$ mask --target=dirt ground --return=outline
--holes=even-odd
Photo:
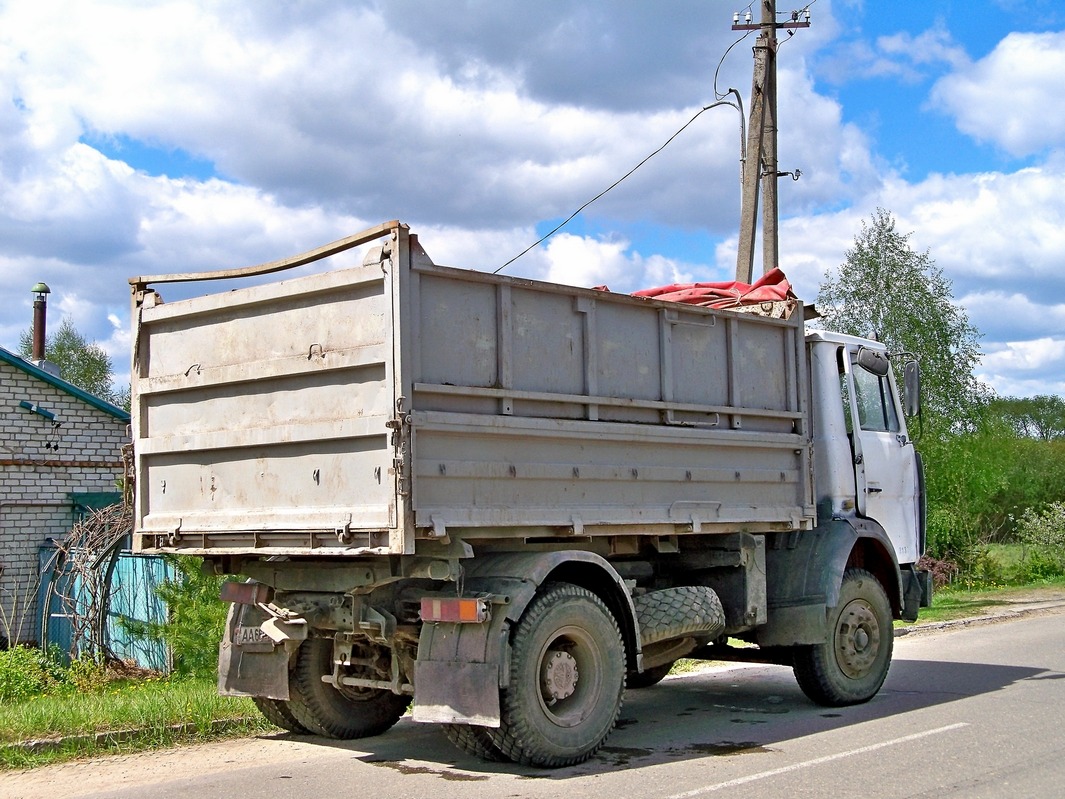
[[[85,796],[86,786],[108,786],[104,795],[144,787],[148,796],[151,785],[171,779],[176,772],[204,775],[230,770],[235,766],[251,769],[277,760],[279,746],[284,748],[289,756],[298,757],[301,747],[309,753],[319,748],[315,743],[291,740],[279,733],[243,739],[226,740],[166,750],[156,750],[124,755],[109,755],[41,767],[25,771],[0,772],[0,795],[8,799],[58,799],[62,797]]]

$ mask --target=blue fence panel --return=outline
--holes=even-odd
[[[121,623],[122,617],[152,623],[164,623],[167,619],[167,608],[155,590],[163,582],[174,577],[174,570],[164,559],[154,556],[142,556],[123,551],[119,554],[112,580],[112,595],[107,617],[106,634],[112,652],[121,659],[132,659],[140,666],[166,672],[172,671],[169,648],[161,642],[132,637]]]
[[[36,619],[37,639],[44,648],[56,647],[65,655],[70,653],[72,641],[72,628],[60,596],[68,594],[70,590],[71,576],[68,570],[57,569],[58,550],[52,544],[39,547],[39,566],[41,578],[38,590],[38,618]]]
[[[105,639],[113,654],[122,659],[131,659],[140,666],[166,672],[172,670],[169,648],[164,643],[131,636],[120,621],[124,618],[150,623],[166,623],[167,609],[155,589],[166,580],[174,577],[174,569],[161,558],[121,552],[118,556],[112,578],[111,592],[105,628]],[[76,612],[89,604],[81,579],[72,576],[69,568],[59,568],[56,558],[57,550],[51,546],[42,546],[39,551],[39,563],[42,577],[38,595],[38,639],[47,647],[56,646],[64,654],[70,654],[74,634],[68,609],[63,602],[62,596],[74,597]]]

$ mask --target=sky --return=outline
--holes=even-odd
[[[14,351],[32,320],[33,284],[49,284],[49,328],[66,318],[111,356],[118,383],[129,382],[129,276],[246,266],[294,255],[391,219],[408,222],[435,263],[490,271],[500,267],[643,160],[728,89],[736,88],[749,105],[753,38],[731,30],[733,13],[750,7],[713,0],[539,0],[300,0],[0,0],[0,345]],[[890,211],[915,252],[927,252],[982,335],[978,377],[1001,396],[1065,395],[1065,20],[1061,0],[888,1],[814,0],[810,27],[782,37],[778,58],[779,169],[802,174],[780,182],[780,262],[800,297],[809,302],[879,207]],[[733,279],[739,222],[740,114],[721,105],[702,113],[653,158],[544,243],[506,268],[505,274],[628,291],[680,281]],[[205,288],[163,287],[168,300]]]

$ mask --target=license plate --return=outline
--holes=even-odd
[[[272,645],[273,642],[269,639],[259,626],[237,626],[234,632],[233,639],[233,643],[239,646],[250,646],[260,644],[267,644]]]

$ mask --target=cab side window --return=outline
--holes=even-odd
[[[844,361],[846,354],[843,347],[839,347],[836,352],[836,356],[841,398],[846,429],[848,436],[854,432],[854,427],[852,417],[852,409],[850,399],[850,389],[849,379],[845,370]]]
[[[855,365],[852,371],[859,420],[859,425],[862,430],[882,432],[898,432],[900,428],[899,420],[886,377],[879,377]]]

